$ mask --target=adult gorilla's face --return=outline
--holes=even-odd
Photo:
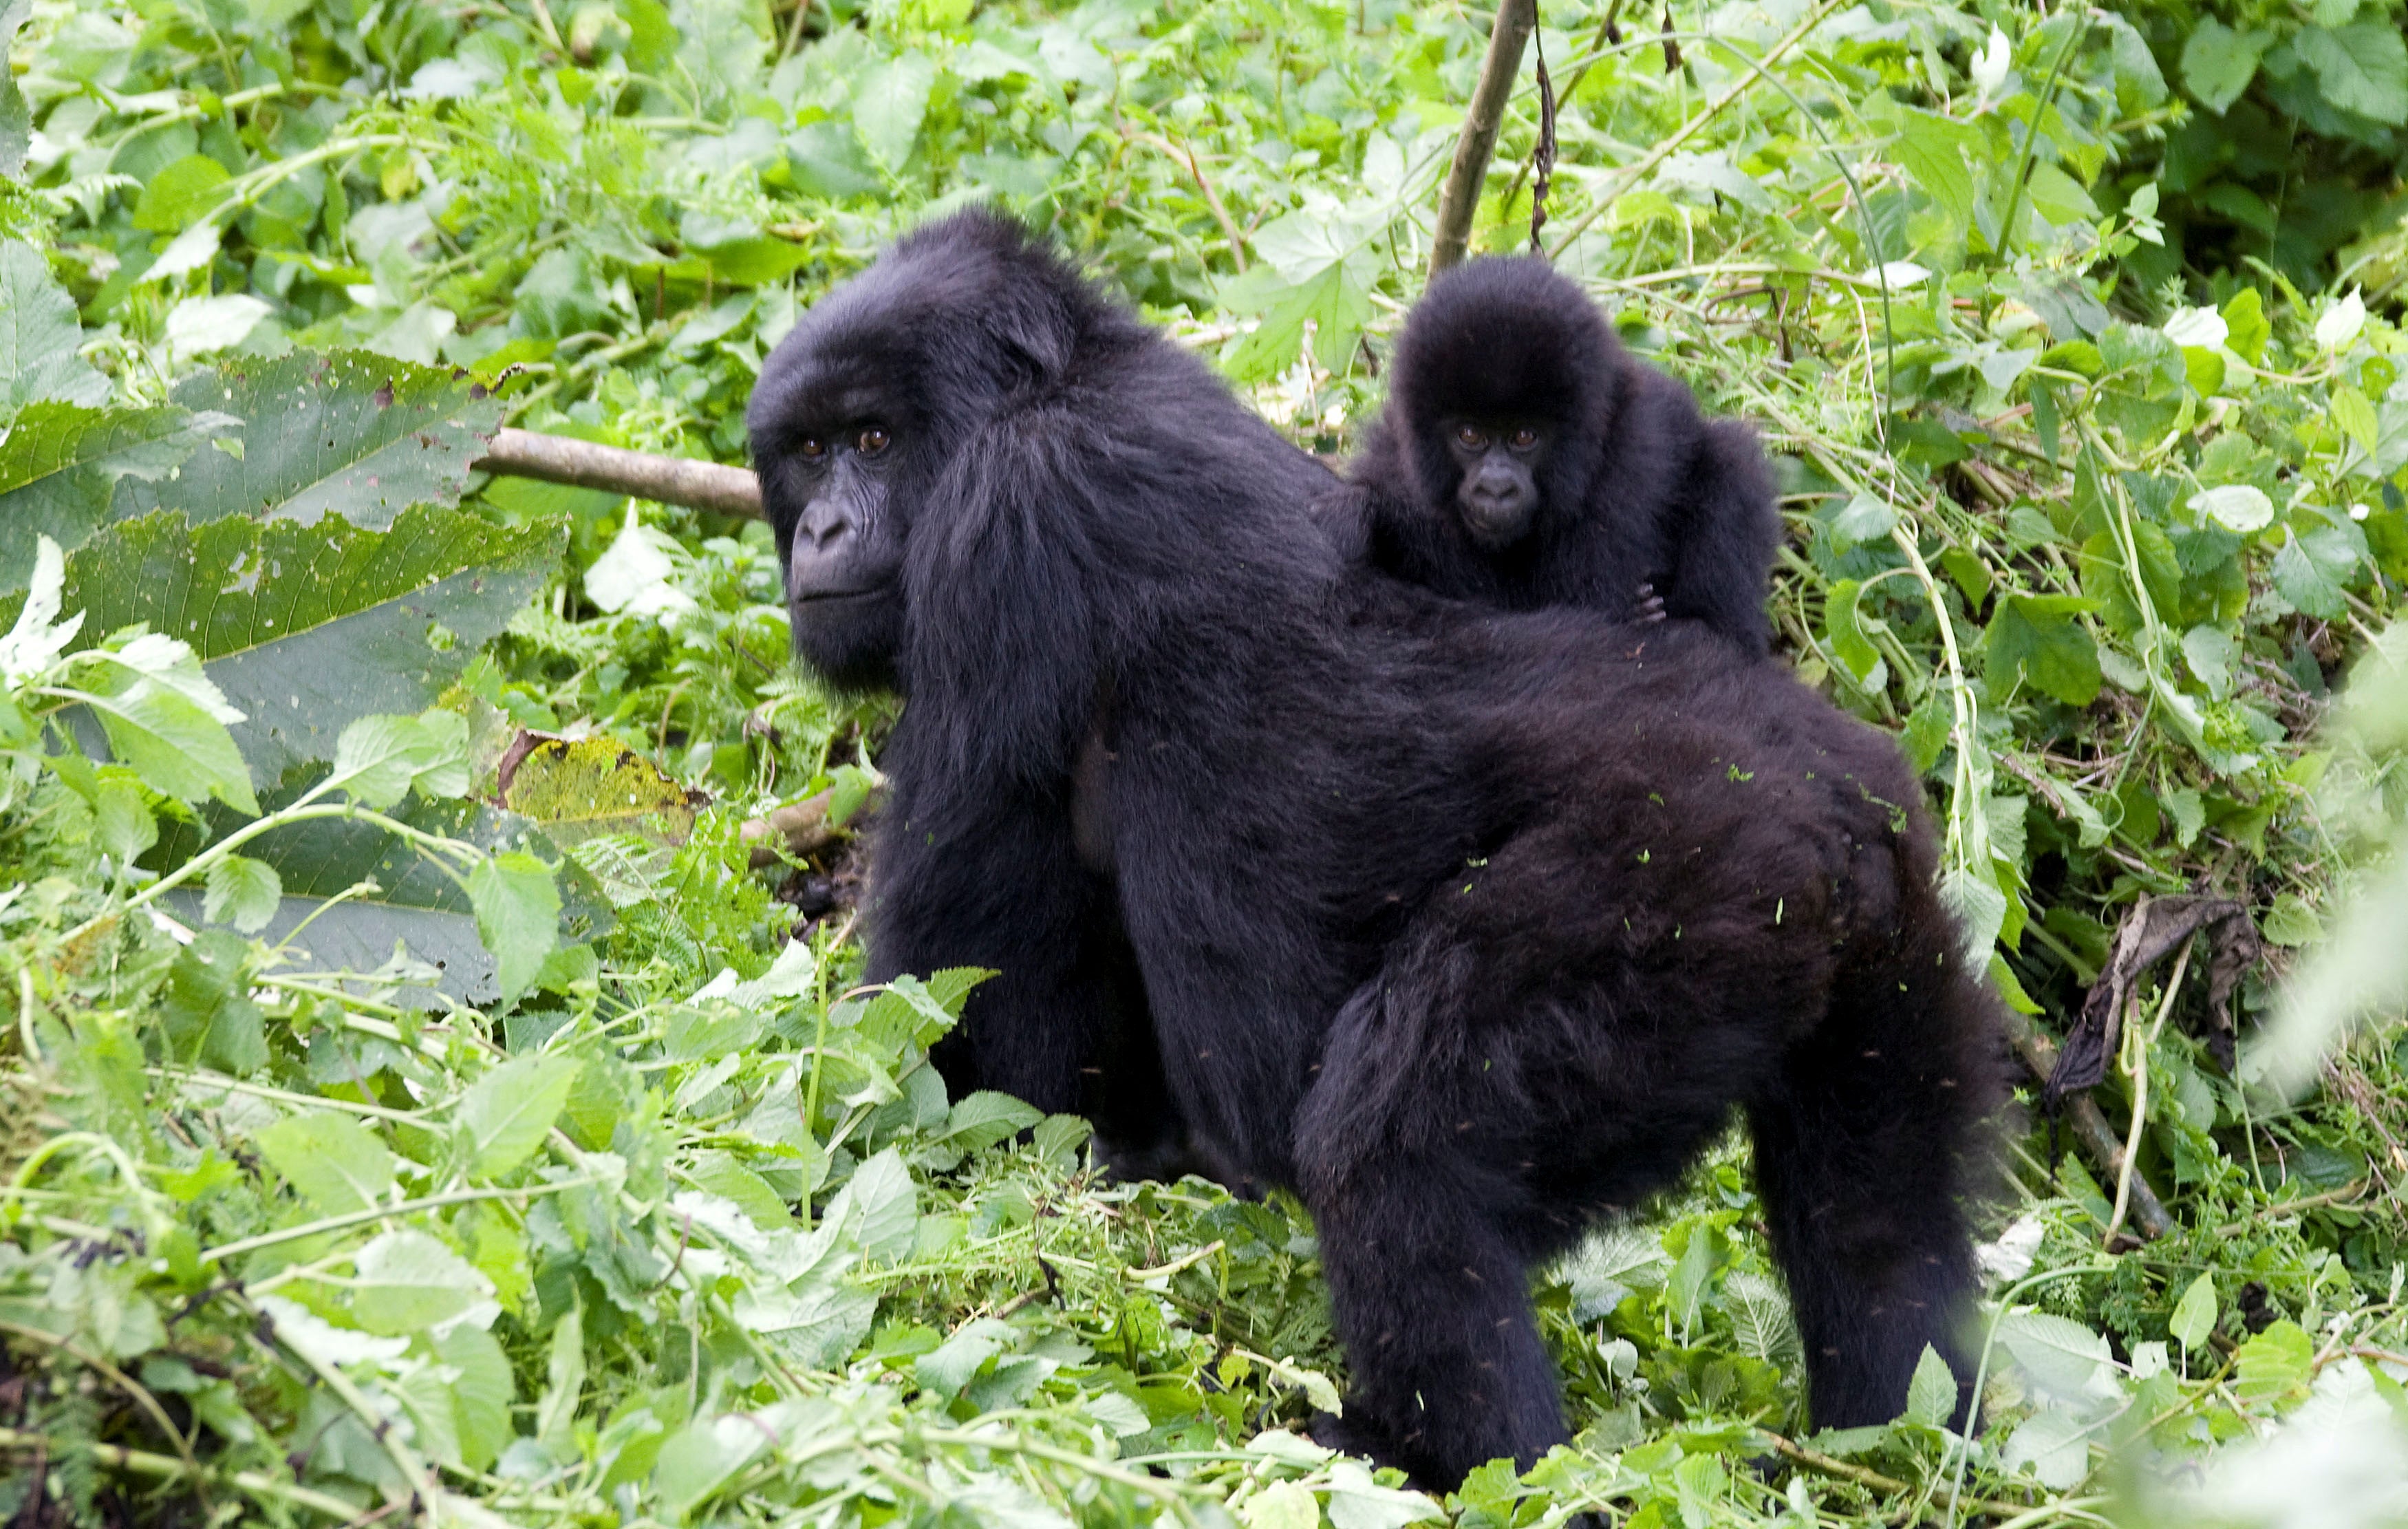
[[[797,335],[766,367],[751,412],[754,456],[785,574],[785,593],[796,653],[809,666],[839,686],[864,688],[892,685],[902,636],[903,599],[900,579],[910,498],[926,480],[930,455],[917,411],[907,406],[896,369],[863,364],[862,353],[830,355],[810,337]]]

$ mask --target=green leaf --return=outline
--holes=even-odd
[[[2000,600],[1985,634],[1984,650],[1991,676],[1993,697],[2004,696],[2002,682],[2020,678],[2069,706],[2087,706],[2097,696],[2102,678],[2097,645],[2073,617],[2098,607],[2095,601],[2078,597],[2010,595]]]
[[[676,1520],[709,1497],[771,1442],[776,1435],[751,1415],[729,1414],[697,1418],[671,1435],[661,1448],[651,1481],[664,1509]]]
[[[1984,157],[1986,147],[1982,132],[1973,125],[1924,110],[1906,108],[1899,112],[1899,132],[1891,152],[1917,185],[1934,199],[1956,226],[1963,227],[1972,217],[1976,187],[1966,156]]]
[[[109,631],[138,622],[190,643],[242,719],[233,725],[235,742],[251,764],[250,779],[264,787],[299,762],[329,757],[343,728],[362,716],[423,711],[550,576],[563,542],[557,527],[502,528],[464,513],[429,506],[405,512],[388,531],[230,518],[193,526],[179,514],[154,515],[105,530],[68,559],[65,600],[90,612],[88,630]]]
[[[484,1329],[470,1321],[457,1322],[433,1344],[438,1360],[459,1373],[452,1383],[453,1424],[462,1461],[469,1469],[480,1470],[491,1464],[516,1436],[509,1413],[516,1392],[511,1365],[497,1341]]]
[[[1926,1345],[1912,1378],[1903,1417],[1907,1421],[1925,1427],[1944,1427],[1950,1422],[1958,1396],[1958,1384],[1947,1362],[1929,1345]]]
[[[22,94],[15,82],[13,70],[0,70],[0,179],[14,180],[21,176],[31,139],[32,126],[30,110]],[[20,28],[31,17],[30,0],[0,0],[0,59],[9,55]]]
[[[348,1282],[353,1318],[365,1331],[390,1335],[407,1335],[466,1317],[477,1303],[490,1299],[494,1288],[484,1277],[437,1239],[426,1233],[407,1228],[379,1234],[355,1254],[353,1277]]]
[[[2212,111],[2222,114],[2240,97],[2256,73],[2271,34],[2259,30],[2235,31],[2212,16],[2200,18],[2182,49],[2180,66],[2185,84],[2196,100]]]
[[[150,233],[178,234],[222,201],[222,189],[232,176],[217,159],[195,152],[172,163],[153,175],[135,206],[131,219],[133,226]]]
[[[43,254],[24,243],[0,241],[0,416],[29,403],[47,399],[91,406],[101,405],[109,395],[108,382],[77,353],[84,339],[73,301],[56,285]]]
[[[1886,680],[1885,663],[1867,634],[1860,608],[1861,584],[1853,580],[1841,580],[1830,586],[1825,599],[1825,628],[1833,652],[1857,685],[1868,691],[1880,689]]]
[[[952,1107],[945,1135],[969,1151],[982,1150],[1039,1122],[1043,1114],[1017,1099],[1002,1093],[982,1090],[969,1095]]]
[[[2019,1423],[2006,1444],[2003,1463],[2010,1470],[2028,1464],[2043,1486],[2064,1493],[2079,1486],[2089,1471],[2089,1438],[2092,1428],[2070,1412],[2051,1409],[2036,1412]]]
[[[2299,56],[2315,73],[2326,99],[2334,106],[2389,125],[2408,124],[2408,45],[2395,22],[2366,22],[2336,29],[2315,26],[2303,27],[2291,42]]]
[[[478,1177],[495,1178],[519,1166],[538,1148],[564,1106],[582,1065],[577,1058],[553,1055],[519,1057],[481,1077],[464,1096],[457,1118],[471,1157],[470,1171]]]
[[[2207,1343],[2214,1329],[2218,1309],[2214,1279],[2210,1273],[2202,1272],[2189,1285],[2176,1305],[2169,1323],[2170,1334],[2182,1344],[2186,1352],[2196,1353]]]
[[[923,53],[912,50],[870,71],[856,86],[853,94],[853,123],[866,148],[888,169],[899,169],[910,156],[918,136],[938,75],[937,65]]]
[[[346,727],[338,740],[330,781],[362,804],[378,810],[391,806],[422,780],[437,778],[466,784],[466,723],[454,713],[435,712],[426,718],[385,715],[365,716]]]
[[[270,921],[279,909],[282,888],[275,869],[262,861],[231,854],[211,863],[206,873],[205,916],[211,922],[227,922],[245,934],[256,933]]]
[[[1237,1508],[1237,1516],[1247,1529],[1317,1529],[1321,1518],[1318,1501],[1313,1492],[1300,1481],[1275,1481],[1245,1499]]]
[[[2315,945],[2324,933],[2323,921],[2315,909],[2296,893],[2286,892],[2276,898],[2260,922],[2261,930],[2269,943],[2287,948],[2300,948]]]
[[[555,1461],[564,1463],[577,1459],[580,1453],[573,1431],[587,1373],[580,1309],[573,1305],[563,1313],[552,1331],[549,1349],[547,1388],[538,1403],[535,1418],[537,1438]]]
[[[117,511],[123,517],[165,509],[184,512],[195,524],[229,515],[270,517],[311,526],[330,512],[361,526],[383,527],[412,504],[457,505],[470,468],[499,426],[502,403],[478,385],[446,372],[365,353],[297,353],[277,359],[244,358],[179,382],[172,398],[184,409],[219,411],[243,420],[240,454],[216,451],[195,454],[173,480],[123,485]]]
[[[495,960],[495,977],[504,1003],[511,1002],[525,991],[556,944],[561,901],[550,865],[531,855],[512,850],[492,856],[470,871],[467,889],[476,916],[480,940]]]
[[[2263,491],[2251,484],[2238,483],[2212,487],[2191,497],[2186,502],[2188,508],[2209,517],[2231,530],[2244,534],[2263,528],[2272,521],[2274,512],[2272,502]]]
[[[2106,1337],[2071,1320],[2042,1312],[2014,1311],[1999,1320],[1999,1339],[2017,1366],[2042,1394],[2067,1402],[2087,1406],[2097,1402],[2096,1389],[2107,1383],[2112,1359]]]
[[[794,1226],[794,1217],[784,1202],[761,1176],[725,1151],[708,1151],[697,1154],[689,1172],[695,1183],[704,1190],[731,1201],[752,1221],[767,1231]]]
[[[242,720],[201,671],[185,643],[152,633],[137,637],[115,651],[96,650],[81,656],[99,672],[82,689],[61,692],[61,698],[82,703],[98,718],[112,753],[154,790],[191,803],[213,797],[251,816],[259,811],[246,767],[225,723]]]
[[[1329,1463],[1326,1507],[1332,1529],[1402,1529],[1403,1524],[1445,1519],[1444,1511],[1432,1499],[1417,1492],[1381,1486],[1360,1462],[1341,1458]]]
[[[381,1203],[393,1186],[393,1160],[383,1143],[351,1118],[327,1111],[289,1117],[260,1131],[254,1138],[264,1156],[298,1190],[326,1214],[338,1215],[362,1210]]]
[[[2335,387],[2330,396],[2329,406],[2334,425],[2347,440],[2355,443],[2372,456],[2378,449],[2380,434],[2377,414],[2372,402],[2354,387]]]
[[[898,1153],[891,1147],[873,1156],[857,1170],[843,1193],[850,1196],[853,1214],[859,1218],[855,1237],[864,1259],[896,1260],[910,1253],[915,1240],[918,1218],[915,1188]]]
[[[204,930],[174,959],[158,1014],[169,1051],[178,1060],[210,1067],[238,1076],[252,1075],[270,1060],[262,1013],[250,996],[251,970],[248,944],[223,930]]]
[[[2253,366],[2262,365],[2265,357],[2265,347],[2271,337],[2271,324],[2264,312],[2263,300],[2256,287],[2243,287],[2224,306],[2221,311],[2228,325],[2226,347]]]
[[[2292,1320],[2277,1320],[2246,1341],[2237,1354],[2238,1379],[2234,1391],[2243,1406],[2252,1409],[2272,1409],[2305,1395],[2314,1374],[2315,1347],[2310,1335]]]
[[[23,587],[32,570],[36,541],[46,534],[69,553],[80,546],[105,525],[120,479],[129,476],[152,481],[177,469],[197,445],[236,425],[232,416],[172,407],[98,410],[47,399],[28,405],[11,424],[0,444],[0,591]]]

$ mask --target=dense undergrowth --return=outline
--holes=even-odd
[[[1738,1146],[1549,1276],[1540,1299],[1581,1436],[1522,1481],[1497,1465],[1437,1504],[1298,1436],[1339,1379],[1307,1219],[1199,1185],[1108,1185],[1084,1165],[1084,1127],[988,1094],[949,1101],[924,1059],[977,974],[855,991],[847,851],[755,870],[743,821],[823,790],[841,819],[868,793],[887,702],[831,698],[792,674],[764,528],[468,470],[497,423],[740,462],[742,404],[760,359],[804,305],[930,209],[989,197],[1045,224],[1311,445],[1340,452],[1379,397],[1383,338],[1417,290],[1434,191],[1485,37],[1485,13],[1382,3],[1016,6],[544,0],[0,0],[17,72],[0,94],[0,1514],[13,1523],[1243,1522],[1250,1529],[1560,1522],[1578,1511],[1654,1526],[1935,1522],[2349,1524],[2407,1522],[2408,1037],[2374,1024],[2322,1063],[2257,1042],[2294,958],[2344,929],[2297,1019],[2382,991],[2408,902],[2396,854],[2408,710],[2396,627],[2344,732],[2321,730],[2345,669],[2395,617],[2408,567],[2408,343],[2399,327],[2408,55],[2391,0],[2085,10],[1902,4],[1542,7],[1560,149],[1541,238],[1647,354],[1761,428],[1782,461],[1790,537],[1773,599],[1785,657],[1841,703],[1899,732],[1946,820],[1949,888],[2034,1034],[2064,1040],[2143,902],[2198,892],[2242,910],[2121,983],[2094,1125],[2139,1149],[2120,1184],[2068,1115],[2024,1118],[1994,1207],[1985,1432],[1956,1439],[1936,1376],[1892,1427],[1804,1440],[1791,1333]],[[1527,243],[1537,96],[1517,96],[1478,227],[1487,249]],[[2262,933],[2224,1026],[2208,974]]]

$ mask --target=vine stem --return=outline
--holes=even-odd
[[[345,1524],[356,1520],[361,1510],[355,1503],[253,1472],[237,1470],[218,1478],[242,1492],[271,1497],[320,1513]],[[74,1450],[101,1464],[164,1480],[205,1481],[213,1472],[169,1456],[103,1443],[79,1443]],[[0,1451],[57,1453],[60,1448],[46,1435],[0,1425]]]
[[[2163,989],[2156,1018],[2143,1034],[2128,1022],[2125,1028],[2126,1070],[2133,1081],[2131,1119],[2118,1175],[2117,1190],[2109,1222],[2102,1237],[2102,1246],[2111,1246],[2121,1229],[2128,1211],[2138,1152],[2146,1120],[2149,1074],[2146,1052],[2167,1022],[2199,936],[2194,932],[2185,943]]]

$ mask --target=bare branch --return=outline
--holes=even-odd
[[[1470,228],[1504,114],[1527,41],[1537,23],[1537,0],[1500,0],[1484,60],[1454,153],[1440,203],[1429,267],[1433,277],[1459,263],[1468,251]]]
[[[770,841],[782,841],[786,853],[799,858],[835,844],[847,830],[827,822],[832,792],[824,790],[800,801],[774,810],[763,817],[747,820],[740,829],[740,839],[753,845],[749,861],[755,870],[776,864],[781,857]],[[876,804],[880,794],[876,789],[852,815],[856,819]]]
[[[724,514],[761,518],[764,512],[758,481],[751,470],[718,464],[638,452],[512,428],[500,429],[475,468],[485,471],[599,490]]]

